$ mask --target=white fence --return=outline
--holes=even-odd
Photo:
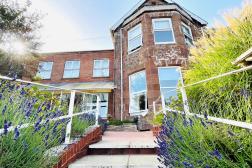
[[[162,98],[161,97],[157,99],[157,100],[153,102],[153,106],[154,114],[157,115],[161,113],[172,112],[177,113],[184,114],[187,116],[196,116],[200,118],[205,118],[205,116],[200,114],[190,113],[190,110],[189,105],[187,99],[186,92],[186,88],[208,82],[214,80],[224,77],[247,71],[250,70],[252,70],[252,65],[247,67],[246,67],[236,70],[229,72],[213,77],[207,79],[191,84],[186,85],[184,86],[182,79],[181,82],[181,87],[177,88],[178,89],[171,90],[168,92],[181,91],[183,100],[184,112],[179,111],[172,109],[168,107],[164,107],[160,110],[158,112],[157,107],[158,101],[159,103]],[[237,121],[223,118],[219,118],[210,116],[208,116],[208,119],[216,122],[230,125],[252,130],[252,124],[250,123]]]
[[[70,99],[68,107],[68,115],[66,115],[51,119],[49,122],[54,121],[65,119],[70,119],[70,123],[69,121],[66,128],[65,140],[65,144],[70,144],[71,142],[71,135],[72,123],[73,117],[78,116],[80,116],[84,114],[88,114],[92,113],[95,114],[95,125],[98,126],[98,122],[100,111],[100,98],[98,95],[80,91],[76,90],[65,89],[60,87],[57,87],[39,83],[27,81],[22,80],[18,79],[15,80],[11,78],[3,76],[0,75],[0,79],[4,80],[8,80],[10,81],[23,83],[27,84],[31,84],[32,86],[36,86],[42,88],[50,88],[50,91],[47,91],[54,93],[55,91],[60,92],[60,99],[62,99],[62,96],[63,92],[67,92],[70,93]],[[74,113],[75,99],[77,93],[80,94],[82,94],[84,96],[94,96],[96,99],[96,107],[95,109],[89,108],[82,108],[88,110],[83,110],[82,112]],[[34,125],[34,123],[25,123],[18,127],[21,129],[27,128]],[[14,131],[14,130],[16,127],[17,126],[12,126],[8,128],[8,131]],[[3,134],[4,130],[5,129],[0,129],[0,135]],[[85,104],[87,105],[84,104],[85,107],[90,106],[90,103]],[[44,121],[40,122],[42,123],[46,122]]]

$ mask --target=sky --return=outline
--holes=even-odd
[[[32,4],[32,9],[44,15],[41,21],[43,27],[40,29],[39,34],[41,38],[42,45],[39,52],[50,52],[73,51],[96,50],[109,49],[113,48],[110,31],[110,28],[125,14],[136,4],[140,1],[138,0],[31,0]],[[205,20],[209,23],[209,27],[213,27],[215,20],[221,20],[221,15],[224,11],[241,6],[243,0],[173,0]]]

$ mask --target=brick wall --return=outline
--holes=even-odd
[[[114,34],[115,43],[115,81],[117,88],[114,93],[116,98],[115,101],[115,117],[119,119],[120,117],[120,108],[121,106],[119,97],[122,95],[120,90],[121,86],[120,78],[121,44],[120,28],[122,28],[123,66],[123,98],[124,102],[123,107],[123,115],[124,119],[129,118],[129,75],[142,70],[146,70],[148,102],[149,108],[148,106],[149,111],[152,111],[152,103],[160,96],[160,92],[158,74],[158,67],[169,66],[178,66],[187,67],[188,61],[189,50],[185,43],[184,36],[181,29],[182,22],[186,23],[191,28],[194,40],[201,36],[201,27],[198,23],[194,23],[186,18],[177,11],[155,11],[151,12],[146,12],[142,14],[132,21],[116,30]],[[175,38],[176,43],[169,45],[154,45],[154,38],[152,26],[152,19],[156,18],[171,18],[172,21]],[[140,23],[142,24],[143,46],[138,50],[130,54],[128,52],[128,36],[127,38],[128,30]],[[159,4],[162,2],[158,0],[152,0],[158,2],[155,4]],[[154,4],[149,0],[147,5]]]
[[[92,51],[74,52],[56,53],[48,54],[44,54],[39,57],[40,61],[50,61],[54,62],[52,72],[51,79],[49,80],[43,80],[39,82],[43,83],[54,83],[73,82],[73,83],[80,82],[98,82],[100,81],[105,82],[109,82],[114,80],[114,68],[113,70],[114,62],[114,51],[112,50],[106,50],[102,51]],[[94,60],[96,60],[97,59],[109,59],[110,61],[110,76],[108,77],[101,77],[103,78],[97,77],[93,77],[93,68]],[[76,60],[80,61],[80,74],[79,78],[73,79],[65,79],[63,78],[65,62],[67,61],[71,61],[72,60]]]

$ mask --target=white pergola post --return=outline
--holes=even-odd
[[[95,125],[98,126],[99,125],[99,121],[97,120],[99,120],[100,106],[100,100],[101,100],[99,96],[97,94],[97,98],[96,109],[96,120]]]
[[[191,113],[190,112],[188,101],[186,92],[184,83],[183,78],[182,71],[180,68],[181,82],[181,86],[180,90],[182,94],[183,104],[184,108],[184,112],[187,114]]]
[[[74,108],[75,92],[76,91],[71,91],[71,93],[69,107],[68,115],[70,119],[69,123],[67,124],[66,131],[65,144],[70,144],[71,132],[72,124],[72,120]]]

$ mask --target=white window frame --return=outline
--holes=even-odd
[[[80,60],[67,60],[66,62],[65,60],[64,71],[63,78],[66,79],[73,79],[81,77],[80,76]],[[76,68],[70,69],[66,69],[66,66],[67,62],[79,62],[79,68],[78,69]],[[66,77],[65,75],[66,71],[74,71],[75,70],[79,70],[79,72],[78,76],[74,77]]]
[[[38,71],[36,76],[37,76],[44,80],[50,80],[52,75],[52,71],[54,62],[50,61],[40,61],[39,64]],[[50,77],[48,78],[44,78],[40,75],[41,69],[40,67],[42,63],[51,63],[51,69],[49,70],[43,70],[43,72],[50,72]]]
[[[177,68],[179,71],[180,76],[180,80],[183,80],[182,71],[180,66],[169,66],[167,67],[158,67],[158,72],[159,82],[160,84],[159,70],[162,69],[173,69]],[[162,89],[179,89],[176,87],[161,87],[161,83],[160,86],[160,92],[161,94],[162,106],[164,110],[166,108],[165,101],[164,97],[162,93]]]
[[[129,30],[128,33],[128,53],[131,53],[137,50],[143,46],[143,39],[142,24],[140,23],[138,24]],[[140,37],[141,39],[141,44],[139,46],[132,48],[129,47],[130,45],[130,41],[135,39]],[[141,30],[141,34],[138,35],[134,37],[130,38],[130,33],[131,33],[137,29],[139,28]]]
[[[159,18],[155,19],[152,19],[152,25],[153,31],[154,43],[157,44],[175,44],[176,42],[176,41],[174,33],[173,26],[171,18]],[[155,31],[171,31],[172,33],[173,41],[163,42],[156,42]],[[155,22],[159,22],[157,21],[168,21],[171,27],[172,28],[166,29],[155,29]]]
[[[191,27],[186,24],[182,22],[182,25],[181,30],[184,36],[185,42],[185,43],[190,46],[194,45],[194,39],[192,34]],[[183,30],[183,26],[187,28],[188,29],[189,29],[190,34],[185,33]],[[188,44],[188,42],[186,40],[185,36],[188,36],[186,37],[191,38],[192,42],[192,44]]]
[[[93,63],[93,77],[98,77],[96,78],[101,77],[109,77],[110,75],[110,60],[108,59],[95,59]],[[98,68],[95,68],[95,62],[100,62],[101,60],[103,64],[103,61],[108,61],[108,67],[106,68],[100,68],[102,67]],[[108,75],[106,76],[107,75],[102,76],[101,74],[101,76],[95,75],[95,70],[103,70],[101,71],[106,70],[108,70]]]
[[[143,73],[144,71],[145,75],[145,79],[146,77],[146,71],[144,70],[137,72],[130,75],[129,76],[129,100],[130,98],[129,103],[129,112],[131,116],[135,116],[145,114],[149,113],[148,112],[148,98],[147,79],[146,80],[146,89],[138,92],[135,92],[131,93],[131,77],[132,75],[136,75],[140,73]],[[131,101],[134,96],[137,96],[142,94],[145,94],[145,110],[141,110],[136,112],[137,111],[132,111],[131,106]]]

